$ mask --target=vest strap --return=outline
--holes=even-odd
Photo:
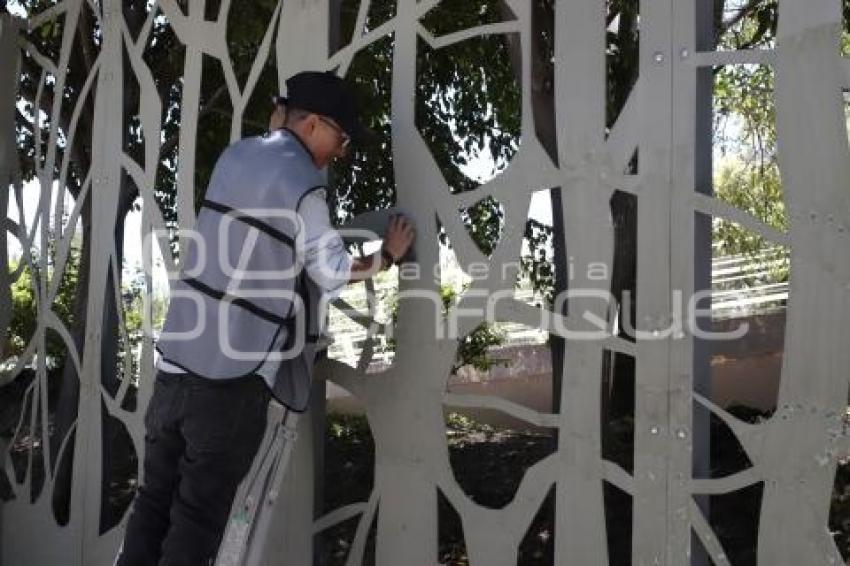
[[[239,220],[265,233],[269,236],[293,248],[295,247],[295,242],[293,238],[259,219],[244,212],[229,206],[212,200],[207,199],[202,202],[202,206],[210,209],[225,215],[230,215]]]
[[[282,317],[266,310],[250,301],[246,299],[230,294],[215,289],[194,278],[185,278],[181,280],[194,289],[219,301],[227,300],[232,303],[250,312],[258,317],[275,324],[291,328],[295,320],[295,316],[286,317]]]

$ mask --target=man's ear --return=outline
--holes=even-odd
[[[304,120],[305,126],[307,126],[309,132],[311,135],[316,128],[318,120],[318,114],[310,113]]]
[[[286,118],[286,112],[284,107],[280,105],[277,105],[271,115],[269,121],[269,131],[273,132],[282,128],[285,126]]]

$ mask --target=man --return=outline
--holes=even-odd
[[[368,258],[350,259],[339,235],[331,227],[321,170],[364,137],[351,91],[342,80],[329,73],[305,72],[287,80],[288,98],[277,97],[278,107],[271,124],[285,126],[264,136],[239,141],[223,152],[214,169],[194,233],[181,260],[181,277],[173,284],[170,308],[157,346],[160,356],[153,395],[146,416],[144,478],[137,494],[118,565],[198,566],[211,564],[215,559],[236,490],[256,455],[265,430],[267,408],[271,394],[294,411],[305,409],[316,342],[324,316],[319,307],[322,297],[338,293],[346,283],[366,278],[404,258],[414,238],[413,228],[405,218],[392,218],[381,251]]]

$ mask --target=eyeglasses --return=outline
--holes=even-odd
[[[322,116],[318,115],[319,120],[323,122],[329,126],[340,136],[341,142],[341,147],[347,150],[351,143],[351,137],[339,126],[335,123],[328,119]]]

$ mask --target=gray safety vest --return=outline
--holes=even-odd
[[[296,251],[300,229],[294,214],[305,194],[326,187],[306,148],[291,131],[279,131],[266,136],[245,139],[228,147],[216,163],[193,234],[189,235],[181,260],[180,278],[172,282],[170,305],[157,347],[164,361],[197,375],[213,379],[230,379],[249,376],[270,360],[281,360],[272,387],[274,397],[295,411],[306,409],[320,323],[318,309],[322,291],[309,279]]]

